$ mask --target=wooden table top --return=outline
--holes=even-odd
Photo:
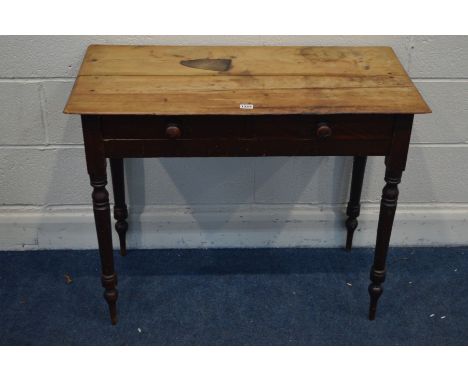
[[[231,115],[292,114],[338,114],[343,113],[418,114],[431,112],[390,47],[331,47],[173,46],[144,46],[90,45],[87,51],[74,87],[64,111],[70,114],[119,115]]]

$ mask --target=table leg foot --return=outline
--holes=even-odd
[[[119,237],[120,251],[121,256],[126,256],[127,252],[126,251],[126,233],[128,229],[128,224],[126,220],[128,213],[125,205],[125,208],[119,209],[114,207],[114,218],[117,220],[115,224],[115,228],[117,232]]]
[[[393,170],[387,166],[385,179],[386,183],[383,189],[380,210],[377,233],[377,237],[374,260],[370,275],[371,283],[369,287],[370,301],[369,320],[375,319],[377,302],[383,291],[382,283],[385,281],[386,267],[386,261],[393,224],[395,214],[397,206],[398,194],[398,185],[401,180],[402,170]]]
[[[366,163],[368,157],[362,156],[355,156],[353,162],[353,168],[351,185],[350,198],[347,207],[347,212],[348,218],[346,221],[347,234],[346,243],[346,250],[350,251],[352,247],[353,236],[358,224],[357,216],[358,217],[360,213],[360,200]]]
[[[84,142],[85,146],[87,167],[91,185],[93,189],[92,196],[93,209],[98,243],[101,266],[101,282],[104,289],[104,297],[109,307],[112,324],[117,324],[117,314],[116,303],[118,296],[118,292],[116,288],[117,280],[114,264],[112,238],[112,229],[109,199],[109,194],[106,188],[107,182],[106,159],[103,153],[101,130],[100,129],[100,119],[95,116],[82,116]]]
[[[114,219],[116,220],[115,227],[119,237],[120,249],[120,254],[124,257],[126,254],[126,233],[128,229],[128,225],[127,221],[128,215],[127,205],[125,203],[124,169],[123,162],[123,158],[111,158],[110,163],[115,203],[114,208]]]
[[[347,234],[346,241],[346,245],[345,247],[347,251],[351,251],[352,247],[353,238],[354,232],[357,227],[358,224],[357,219],[349,217],[346,221]]]
[[[382,284],[385,279],[385,271],[377,271],[372,267],[370,277],[372,281],[368,289],[370,297],[369,316],[369,320],[374,320],[376,316],[377,306],[378,301],[383,292],[383,288]]]
[[[118,296],[118,292],[116,288],[117,284],[117,277],[114,268],[114,264],[112,244],[109,198],[108,193],[105,187],[107,183],[105,175],[99,177],[91,176],[91,184],[94,189],[92,194],[93,202],[93,206],[100,254],[102,271],[101,278],[102,285],[105,289],[104,293],[104,297],[109,306],[112,324],[116,325],[117,319],[116,303]]]
[[[116,303],[118,296],[118,290],[116,289],[117,281],[117,277],[115,273],[111,275],[102,275],[101,278],[102,284],[105,289],[104,294],[105,299],[108,304],[111,321],[113,326],[117,324],[117,312]]]

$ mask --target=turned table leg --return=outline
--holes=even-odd
[[[350,251],[352,247],[353,236],[358,224],[357,218],[360,213],[360,201],[367,156],[355,156],[353,162],[352,180],[351,183],[350,199],[348,203],[346,212],[348,217],[346,221],[347,234],[346,245],[346,250]]]
[[[386,184],[383,189],[381,200],[374,260],[370,274],[371,283],[368,289],[370,297],[369,316],[369,320],[375,320],[377,305],[379,299],[383,292],[383,285],[386,275],[386,262],[397,203],[399,193],[398,186],[401,180],[402,173],[405,169],[413,118],[413,115],[401,115],[396,117],[393,136],[392,147],[389,154],[385,159],[386,170],[385,177]]]
[[[386,259],[388,251],[390,238],[396,209],[399,191],[398,186],[401,180],[402,171],[393,171],[387,167],[385,178],[386,185],[384,186],[382,194],[379,219],[374,261],[370,275],[371,283],[369,286],[370,301],[369,318],[371,320],[375,319],[377,302],[383,291],[382,283],[385,281],[386,265]]]
[[[114,219],[116,220],[115,227],[119,237],[120,245],[120,254],[125,257],[126,254],[126,233],[128,229],[128,224],[126,220],[128,216],[128,211],[125,202],[124,170],[123,162],[123,158],[110,158],[110,164],[112,176],[112,181],[114,196]]]
[[[117,282],[117,278],[114,267],[112,240],[112,232],[109,199],[109,195],[106,189],[107,182],[106,167],[106,159],[103,152],[102,141],[99,123],[99,118],[94,116],[82,116],[82,122],[85,147],[87,167],[90,178],[90,182],[93,189],[92,195],[94,215],[102,270],[101,277],[102,285],[105,289],[104,293],[104,297],[108,304],[110,313],[111,321],[114,326],[117,322],[117,316],[116,303],[118,296],[118,292],[116,288]]]

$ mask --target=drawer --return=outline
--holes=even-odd
[[[104,139],[201,139],[212,138],[235,139],[273,138],[296,139],[317,139],[325,141],[350,140],[384,140],[391,139],[393,124],[393,117],[384,115],[332,115],[328,116],[306,115],[285,115],[283,116],[258,116],[254,117],[240,116],[184,116],[180,117],[128,116],[110,116],[102,117],[101,125]]]
[[[297,156],[324,155],[387,155],[391,145],[394,117],[390,115],[282,115],[278,116],[180,116],[176,117],[164,116],[101,116],[101,129],[107,156],[120,155],[124,156],[173,157],[208,156]]]
[[[185,116],[181,117],[159,116],[108,116],[102,117],[101,124],[102,133],[104,139],[188,139],[211,138],[254,138],[253,131],[248,128],[245,118],[211,116]]]

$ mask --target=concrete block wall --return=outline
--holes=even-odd
[[[392,245],[459,245],[468,243],[468,37],[455,36],[101,36],[0,36],[0,249],[96,248],[97,244],[90,205],[91,190],[85,168],[82,138],[79,117],[61,114],[87,46],[96,43],[132,44],[256,45],[391,45],[432,109],[434,114],[416,117],[407,169],[403,176],[399,204],[392,241]],[[345,237],[343,222],[349,187],[352,158],[315,157],[311,158],[135,159],[126,161],[128,197],[130,208],[129,246],[142,248],[179,247],[343,246]],[[363,193],[363,206],[355,245],[370,246],[374,244],[384,169],[382,158],[369,158]]]

